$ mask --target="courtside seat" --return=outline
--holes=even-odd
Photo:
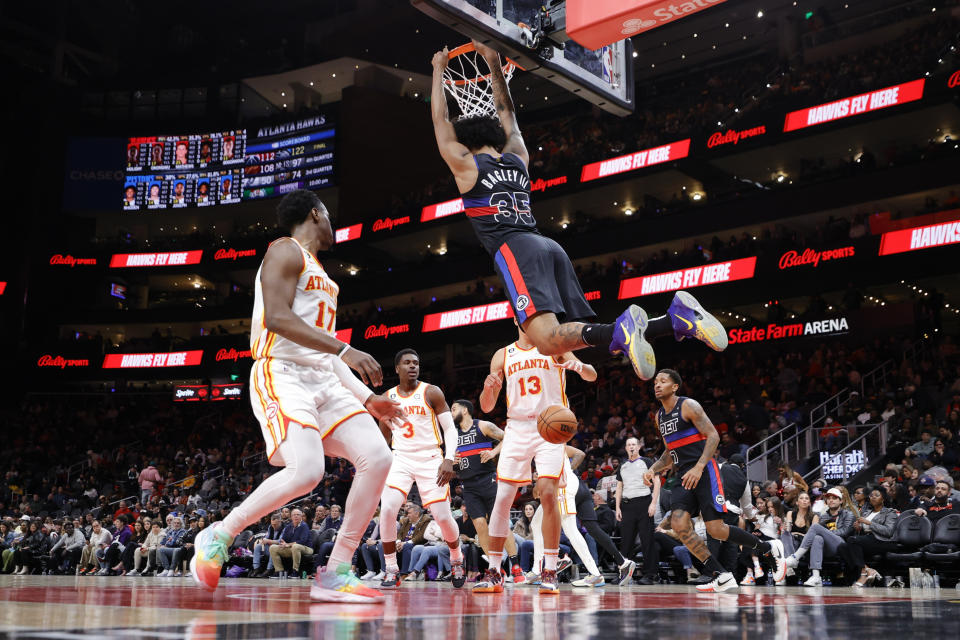
[[[932,524],[930,520],[912,513],[901,514],[897,521],[893,539],[898,545],[898,549],[887,553],[885,558],[887,565],[894,568],[905,567],[919,567],[923,562],[925,553],[919,549],[930,542],[932,530]]]
[[[951,514],[939,520],[934,527],[931,548],[935,545],[942,545],[942,552],[939,548],[935,553],[927,549],[924,554],[924,558],[929,565],[941,572],[945,569],[954,572],[960,572],[960,514]]]

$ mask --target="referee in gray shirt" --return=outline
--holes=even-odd
[[[658,570],[652,549],[654,534],[654,517],[659,499],[661,484],[659,475],[655,475],[652,489],[643,482],[643,475],[654,462],[639,455],[639,441],[632,436],[626,442],[625,446],[628,457],[620,466],[617,472],[616,499],[616,519],[621,522],[621,552],[625,559],[633,559],[635,541],[639,532],[643,562],[643,574],[638,583],[642,585],[658,584],[657,574]]]

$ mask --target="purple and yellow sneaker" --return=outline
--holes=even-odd
[[[643,337],[648,325],[648,318],[646,312],[640,307],[636,305],[630,305],[617,319],[614,324],[614,337],[609,348],[610,352],[615,354],[622,353],[626,354],[637,376],[643,380],[650,380],[656,373],[656,362],[653,348]]]
[[[314,583],[311,587],[310,596],[312,600],[323,602],[361,604],[367,604],[382,603],[385,598],[381,592],[364,585],[360,579],[353,574],[349,564],[342,562],[335,571],[324,567],[317,571]]]
[[[716,351],[724,351],[728,345],[728,338],[725,328],[716,318],[702,307],[695,297],[684,291],[678,291],[668,309],[675,337],[678,341],[687,338],[693,338],[701,341]]]
[[[222,565],[228,560],[228,549],[234,538],[222,530],[220,521],[198,532],[195,541],[196,552],[190,562],[190,569],[193,580],[199,585],[210,591],[215,590],[218,584]]]

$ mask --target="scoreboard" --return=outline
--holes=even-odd
[[[174,209],[192,206],[203,207],[275,196],[300,188],[317,189],[333,185],[335,128],[327,124],[325,116],[314,116],[300,121],[259,129],[250,141],[245,129],[203,134],[138,137],[129,138],[126,149],[126,166],[122,206],[125,211]]]
[[[243,180],[243,199],[256,199],[280,195],[301,188],[316,189],[333,185],[335,129],[326,124],[325,118],[318,117],[284,126],[260,129],[247,148]]]

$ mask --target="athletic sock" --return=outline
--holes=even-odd
[[[392,553],[384,553],[385,563],[388,572],[398,573],[399,571],[396,556],[396,552]]]
[[[558,562],[559,549],[544,549],[544,571],[556,571]]]
[[[649,341],[655,338],[666,336],[673,336],[674,332],[671,320],[667,314],[656,318],[649,319],[647,328],[644,334],[645,338]]]
[[[489,569],[493,571],[500,572],[502,563],[503,561],[504,555],[503,551],[497,552],[490,551],[487,555],[489,562]]]
[[[766,553],[770,548],[769,543],[764,542],[763,545],[766,545],[766,551],[761,551],[762,546],[760,540],[756,537],[737,527],[733,526],[728,526],[728,540],[747,549],[760,551],[762,553]]]
[[[703,562],[705,569],[712,574],[716,575],[727,572],[727,571],[711,554]]]
[[[595,346],[608,347],[613,340],[614,324],[585,324],[581,333],[581,339],[586,345]]]
[[[450,547],[450,558],[452,562],[463,562],[463,556],[462,551],[458,543],[455,547]]]

